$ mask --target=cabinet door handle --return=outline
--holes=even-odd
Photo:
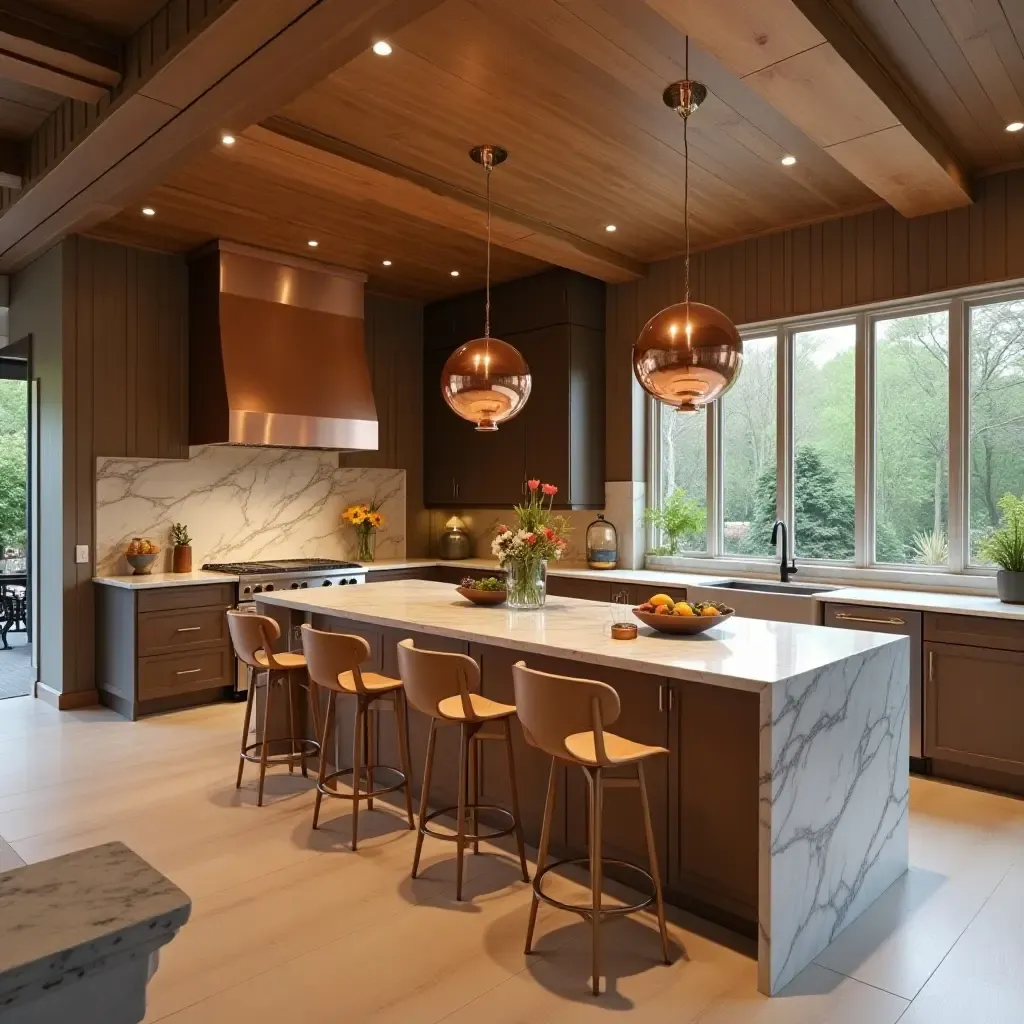
[[[904,619],[896,616],[879,618],[860,616],[842,612],[836,612],[835,617],[839,620],[871,624],[888,625],[907,625]]]
[[[672,710],[674,706],[674,691],[671,684],[666,684],[668,698],[667,702],[668,706],[668,710]]]
[[[181,627],[176,630],[180,633],[185,632],[200,631],[202,627],[200,626],[192,626],[188,627]]]
[[[201,672],[201,668],[193,668],[195,669],[183,670],[178,670],[175,674],[180,676],[182,675],[197,674]]]
[[[452,495],[453,501],[456,497],[456,483],[455,478],[452,478]]]
[[[658,689],[658,708],[661,713],[665,710],[664,703],[664,684],[659,684]]]
[[[934,651],[929,650],[928,655],[928,682],[934,685]]]

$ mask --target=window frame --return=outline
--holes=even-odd
[[[1024,301],[1024,279],[999,284],[947,290],[914,297],[741,325],[740,334],[743,339],[765,338],[775,333],[777,348],[777,515],[794,537],[794,398],[796,334],[832,326],[855,324],[855,431],[854,446],[855,554],[852,562],[800,558],[801,578],[845,582],[895,583],[931,587],[941,585],[977,590],[990,589],[995,568],[970,564],[969,502],[970,498],[970,308],[1006,301]],[[880,320],[947,311],[948,317],[949,370],[948,449],[948,561],[946,566],[882,563],[875,561],[876,518],[875,497],[876,476],[875,324]],[[707,436],[707,510],[706,551],[673,556],[646,556],[649,567],[722,573],[762,573],[775,562],[769,557],[730,555],[723,550],[724,466],[722,402],[715,402],[705,411]],[[673,412],[648,396],[647,435],[648,494],[655,500],[660,494],[660,433],[662,417]],[[654,530],[645,531],[649,548],[658,545]]]

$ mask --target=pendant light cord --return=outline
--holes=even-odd
[[[491,182],[492,164],[489,160],[485,165],[486,171],[486,194],[487,216],[486,224],[487,242],[486,271],[485,314],[485,338],[490,339],[490,310],[491,306],[490,291],[491,256]]]
[[[683,119],[684,169],[684,237],[685,243],[684,276],[685,302],[688,304],[690,300],[690,231],[688,205],[689,191],[688,179],[689,165],[687,127],[688,129],[688,113]],[[685,77],[688,83],[690,82],[689,73],[689,39],[688,34],[685,38]],[[692,90],[692,84],[687,87]]]

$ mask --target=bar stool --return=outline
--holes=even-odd
[[[240,789],[245,761],[260,764],[258,806],[262,806],[267,766],[288,763],[290,773],[294,771],[295,758],[300,758],[302,774],[308,778],[307,758],[319,755],[320,745],[317,740],[300,737],[296,731],[296,700],[299,689],[311,690],[305,676],[306,662],[303,655],[290,652],[274,652],[273,645],[281,636],[280,625],[271,617],[230,610],[227,614],[229,631],[236,655],[247,667],[249,685],[241,743],[236,789]],[[287,737],[268,740],[266,735],[275,688],[284,688],[287,698],[289,733]],[[261,673],[265,673],[266,698],[262,726],[257,725],[257,740],[252,743],[247,743],[256,691]],[[269,755],[269,746],[276,742],[289,744],[288,755]],[[315,735],[317,731],[317,709],[314,701],[310,700]],[[300,670],[303,678],[296,681],[295,676]]]
[[[600,994],[600,924],[605,917],[634,913],[655,903],[665,964],[670,962],[661,880],[656,855],[643,762],[648,757],[668,753],[666,748],[638,743],[605,730],[620,714],[620,699],[614,688],[602,682],[550,674],[528,668],[522,661],[512,667],[517,710],[527,742],[552,756],[525,947],[525,953],[531,954],[539,900],[580,915],[592,923],[592,987],[594,995]],[[609,858],[607,862],[636,871],[651,883],[654,894],[635,904],[602,909],[602,838],[603,792],[605,785],[638,786],[642,806],[650,872],[626,861]],[[589,784],[589,858],[571,858],[547,864],[552,816],[556,794],[557,767],[559,762],[582,767]],[[568,863],[585,863],[589,860],[592,899],[590,904],[565,904],[542,892],[542,880],[549,871]],[[605,768],[635,765],[636,779],[605,778]]]
[[[456,897],[462,901],[464,852],[467,841],[472,842],[475,853],[479,851],[479,840],[515,834],[524,881],[529,881],[516,782],[510,723],[516,712],[515,706],[497,702],[480,694],[480,672],[477,663],[466,655],[417,649],[410,638],[398,644],[398,664],[408,700],[418,710],[431,717],[420,806],[418,831],[411,876],[417,878],[424,836],[457,843]],[[437,729],[447,723],[459,725],[461,733],[457,805],[427,813]],[[476,752],[474,744],[484,740],[505,740],[511,794],[512,810],[493,805],[477,803]],[[510,826],[479,834],[478,813],[481,809],[497,812],[510,820]],[[454,811],[457,818],[456,835],[451,836],[430,828],[431,820]],[[481,732],[489,722],[502,723],[502,731],[496,734]],[[466,812],[471,814],[472,832],[466,833]]]
[[[368,810],[373,810],[373,799],[403,788],[409,829],[415,828],[410,790],[410,768],[407,707],[402,681],[361,670],[360,665],[370,657],[370,647],[362,637],[317,630],[305,623],[300,629],[311,682],[327,691],[328,703],[320,746],[325,751],[335,721],[337,697],[341,694],[358,698],[353,737],[353,767],[326,773],[326,756],[321,757],[312,829],[317,829],[323,795],[350,800],[353,804],[352,827],[352,851],[357,849],[359,804],[366,799]],[[376,729],[376,716],[382,708],[382,701],[391,701],[395,712],[401,770],[375,763],[374,737]],[[374,771],[392,773],[399,781],[391,785],[374,789]],[[328,784],[346,775],[352,775],[352,794],[330,789]],[[367,778],[367,791],[360,792],[359,786],[364,770]]]

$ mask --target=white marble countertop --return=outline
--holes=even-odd
[[[186,894],[126,846],[113,842],[0,874],[0,1018],[5,1011],[59,985],[66,979],[74,982],[92,971],[108,969],[111,956],[145,955],[170,940],[190,916],[191,902]]]
[[[409,579],[367,587],[262,594],[259,602],[309,613],[317,613],[502,646],[520,650],[674,678],[757,691],[767,686],[846,661],[849,657],[907,640],[897,636],[787,623],[779,623],[735,617],[699,636],[666,636],[642,626],[635,641],[611,640],[610,625],[617,620],[635,621],[621,605],[550,596],[543,610],[518,612],[507,608],[475,606],[461,598],[450,584]]]
[[[848,587],[814,596],[817,601],[824,602],[850,603],[946,613],[1020,620],[1024,621],[1024,604],[1005,604],[995,597],[970,594],[862,587]]]
[[[131,589],[163,588],[218,583],[234,583],[239,581],[238,575],[202,570],[197,570],[189,573],[157,573],[138,575],[94,577],[93,582],[105,585]]]

